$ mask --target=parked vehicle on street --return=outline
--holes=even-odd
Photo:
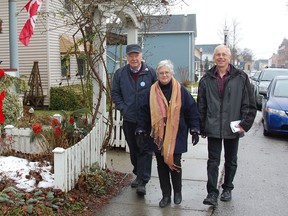
[[[262,121],[264,129],[263,133],[265,136],[270,135],[274,133],[284,133],[288,134],[288,75],[286,76],[276,76],[271,82],[269,86],[267,91],[267,95],[263,99],[262,114],[263,118]]]
[[[267,93],[267,89],[271,81],[275,76],[282,75],[288,75],[288,69],[280,68],[266,68],[262,70],[256,82],[255,89],[255,96],[257,107],[260,111],[262,107],[262,100],[263,96],[265,97]]]
[[[251,87],[255,95],[257,94],[255,94],[256,86],[255,88],[258,79],[261,72],[262,71],[254,71],[252,75],[251,74],[250,79]]]
[[[256,74],[255,73],[259,72],[256,70],[252,70],[254,71],[250,71],[249,75],[248,73],[250,79],[252,77]]]

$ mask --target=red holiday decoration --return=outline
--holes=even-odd
[[[35,134],[41,133],[43,131],[42,128],[42,124],[38,123],[34,123],[32,126],[32,129]]]
[[[75,120],[72,116],[71,116],[69,120],[70,124],[74,124]]]

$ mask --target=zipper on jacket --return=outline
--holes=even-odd
[[[228,102],[230,103],[231,89],[231,87],[229,87],[228,90]]]
[[[224,137],[222,136],[223,132],[222,130],[223,118],[223,102],[224,92],[223,94],[220,98],[221,102],[220,107],[220,138]]]

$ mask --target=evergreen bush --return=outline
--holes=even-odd
[[[64,110],[69,111],[76,110],[82,108],[83,108],[84,100],[80,85],[70,85],[72,86],[55,87],[51,87],[50,90],[50,109],[53,110]]]

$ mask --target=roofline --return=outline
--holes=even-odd
[[[143,33],[145,32],[140,32],[137,34],[147,34],[145,35],[150,34],[176,34],[191,33],[195,33],[195,31],[166,31],[164,32],[149,32]]]

